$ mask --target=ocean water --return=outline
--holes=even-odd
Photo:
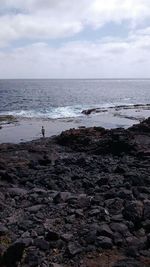
[[[103,108],[107,109],[121,105],[130,106],[128,105],[143,104],[145,105],[150,104],[150,80],[142,80],[112,79],[87,79],[65,80],[45,79],[41,80],[35,79],[25,80],[0,80],[0,114],[11,115],[29,118],[49,118],[51,119],[76,117],[83,116],[82,111],[86,109],[95,108]]]

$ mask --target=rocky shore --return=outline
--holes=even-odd
[[[0,125],[3,124],[8,124],[12,123],[17,122],[17,120],[14,116],[10,115],[0,115]]]
[[[121,128],[109,130],[99,127],[67,130],[57,137],[41,139],[25,143],[16,144],[0,144],[0,266],[5,267],[69,267],[73,266],[90,267],[150,267],[150,118],[126,130]]]

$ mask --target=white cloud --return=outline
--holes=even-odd
[[[38,43],[22,48],[18,48],[10,52],[0,52],[0,78],[52,78],[76,78],[83,77],[87,78],[98,77],[149,77],[149,66],[150,64],[149,51],[144,48],[145,40],[142,36],[133,36],[123,41],[116,40],[97,42],[73,42],[67,43],[58,48],[49,47],[46,43]],[[146,38],[150,45],[150,36]]]
[[[29,38],[48,39],[60,38],[73,35],[81,31],[86,27],[101,27],[106,23],[111,22],[120,23],[125,20],[129,22],[132,27],[141,23],[150,17],[150,1],[148,0],[98,0],[82,0],[78,1],[74,0],[70,1],[71,0],[28,0],[24,1],[20,0],[1,0],[1,7],[6,11],[1,13],[0,22],[0,42],[4,43],[23,38]],[[16,13],[15,10],[19,10]]]
[[[91,77],[148,77],[149,75],[148,71],[150,66],[149,52],[150,46],[150,26],[148,22],[150,17],[150,0],[144,0],[71,0],[0,0],[0,47],[4,49],[0,53],[0,78],[24,78],[33,77],[37,78],[42,77],[52,78]],[[127,22],[129,29],[128,37],[123,39],[118,35],[116,38],[107,36],[96,41],[85,41],[71,42],[69,37],[83,31],[87,26],[91,31],[95,28],[103,27],[107,23],[112,23],[112,22],[121,24],[123,22]],[[29,39],[33,44],[14,49],[12,41],[19,40],[28,43]],[[53,39],[58,40],[59,48],[51,47],[49,43]],[[63,37],[67,37],[66,41],[60,42]]]
[[[143,29],[140,29],[136,31],[136,34],[141,35],[150,35],[150,26]]]
[[[60,22],[54,18],[32,16],[28,15],[19,15],[21,14],[14,16],[10,15],[8,16],[4,16],[0,18],[0,40],[8,41],[13,40],[24,38],[28,38],[32,39],[37,38],[42,39],[46,39],[50,38],[50,39],[63,37],[67,36],[72,35],[78,32],[82,29],[82,25],[77,21],[68,22],[66,21],[60,26]]]

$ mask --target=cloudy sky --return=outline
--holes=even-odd
[[[91,78],[144,77],[150,78],[150,0],[50,0],[0,0],[0,78]]]

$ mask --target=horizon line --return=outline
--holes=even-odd
[[[150,80],[150,77],[138,77],[140,78],[133,77],[129,77],[125,78],[121,77],[122,78],[117,77],[119,78],[115,77],[115,78],[110,77],[108,78],[109,77],[97,78],[83,78],[85,77],[81,78],[36,78],[32,77],[34,78],[0,78],[0,80]]]

